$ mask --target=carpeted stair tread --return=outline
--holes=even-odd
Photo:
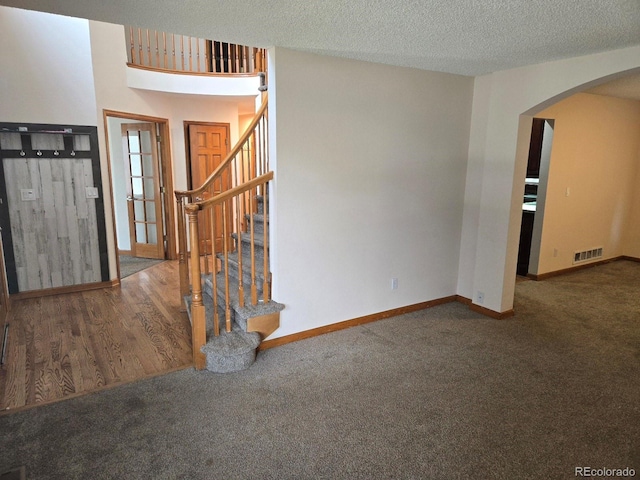
[[[230,307],[236,310],[240,309],[239,294],[237,289],[237,285],[230,285],[229,293]],[[216,275],[216,280],[218,284],[218,295],[219,303],[224,306],[225,296],[224,288],[219,287],[224,284],[224,273],[221,272]],[[251,290],[249,285],[245,285],[244,290],[244,299],[245,307],[241,308],[248,308],[245,306],[251,304]],[[211,278],[209,275],[205,280],[207,294],[211,295],[213,291],[213,283]],[[256,308],[264,304],[259,297],[259,302]]]
[[[260,333],[254,332],[247,332],[237,329],[230,332],[223,331],[217,336],[210,336],[208,342],[201,348],[201,352],[205,355],[207,370],[216,373],[229,373],[244,370],[248,368],[255,362],[256,354],[256,350],[261,341]]]
[[[254,214],[245,214],[246,224],[247,224],[246,231],[250,233],[250,227],[252,220],[254,223],[254,233],[264,233],[264,215],[261,213],[256,213]],[[269,219],[267,216],[266,222],[267,220],[267,225],[269,225]]]
[[[256,195],[255,197],[257,208],[257,210],[259,214],[263,214],[264,212],[264,198],[266,198],[262,195]]]
[[[237,251],[228,255],[229,270],[229,274],[234,280],[234,285],[238,285],[238,276],[239,268]],[[248,255],[246,258],[243,251],[242,259],[243,281],[245,285],[250,285],[252,280],[251,275],[251,260]],[[264,279],[263,273],[264,266],[263,261],[257,261],[259,260],[256,255],[256,263],[255,267],[256,279],[256,284],[261,286]],[[224,254],[219,254],[218,257],[222,266],[222,271],[225,271],[225,263]]]
[[[258,304],[254,305],[251,304],[251,293],[250,286],[245,285],[244,292],[245,306],[240,308],[239,293],[236,288],[229,288],[230,307],[244,316],[244,313],[251,314],[250,316],[259,316],[283,310],[284,306],[272,300],[265,303],[259,298]],[[208,275],[205,279],[205,290],[210,296],[213,289],[212,278]],[[219,288],[218,293],[219,304],[224,305],[225,297],[225,292]],[[216,278],[218,285],[224,285],[224,273],[218,273]]]
[[[261,340],[258,332],[246,332],[237,329],[227,333],[222,327],[219,336],[212,335],[207,342],[201,349],[202,353],[208,354],[212,353],[216,355],[238,355],[253,351],[259,346]]]
[[[205,326],[208,339],[213,333],[213,300],[211,296],[211,283],[204,282],[202,294],[203,304],[205,308]],[[226,321],[224,303],[224,298],[220,298],[218,304],[218,314],[220,331],[225,328]],[[243,325],[236,323],[235,318],[234,311],[232,302],[231,314],[232,330],[239,330],[246,331],[246,319]],[[187,312],[190,322],[191,320],[191,309],[192,299],[190,295],[184,297],[187,308]]]
[[[248,221],[250,223],[252,219],[252,217],[255,222],[255,225],[262,224],[264,223],[264,214],[262,213],[257,213],[251,214],[247,213],[246,212],[245,217]],[[269,219],[267,216],[267,224],[269,224]]]
[[[232,313],[232,318],[242,330],[246,331],[248,319],[259,316],[272,314],[284,310],[284,305],[272,300],[266,302],[260,301],[255,305],[251,305],[251,297],[250,288],[245,287],[245,307],[239,307],[239,297],[237,289],[231,288],[229,293],[230,303],[230,309]],[[204,285],[203,290],[206,295],[203,294],[203,298],[211,302],[210,296],[213,290],[211,276],[207,276],[204,280]],[[223,290],[218,288],[218,308],[225,309],[225,295]],[[224,282],[224,276],[220,272],[217,277],[217,283]],[[224,314],[219,317],[224,319]]]
[[[255,362],[256,350],[261,341],[260,333],[256,332],[246,332],[246,321],[244,322],[245,327],[241,328],[234,320],[232,324],[232,332],[226,332],[224,312],[219,311],[220,335],[213,335],[213,302],[209,293],[203,292],[203,304],[205,308],[205,317],[208,342],[200,349],[206,358],[206,369],[216,373],[230,373],[247,369]],[[184,297],[188,308],[189,317],[191,321],[190,309],[191,305],[191,296]]]
[[[262,232],[258,232],[254,231],[254,243],[256,247],[264,248],[264,235]],[[250,232],[245,232],[241,234],[241,240],[243,244],[250,245],[251,243],[251,237]],[[235,232],[230,235],[237,241],[239,235]],[[244,252],[244,248],[248,247],[242,247]]]

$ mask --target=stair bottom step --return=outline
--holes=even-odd
[[[246,332],[237,330],[231,332],[221,331],[219,336],[212,336],[207,343],[201,350],[205,355],[206,359],[206,369],[216,373],[227,373],[239,371],[247,369],[255,362],[256,350],[261,341],[260,334],[256,332]]]

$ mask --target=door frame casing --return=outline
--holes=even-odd
[[[111,201],[114,245],[117,251],[117,229],[115,215],[115,204],[113,196],[113,188],[108,121],[108,117],[159,124],[161,141],[159,149],[160,155],[160,168],[164,186],[166,191],[164,196],[163,205],[165,218],[166,252],[166,259],[173,260],[177,259],[177,242],[175,230],[175,203],[173,199],[174,184],[173,177],[173,162],[171,154],[171,142],[169,120],[165,118],[107,109],[103,109],[103,123],[105,135],[105,146],[106,150]],[[120,279],[120,266],[119,257],[116,253],[117,274]]]
[[[4,336],[4,326],[9,312],[11,308],[11,302],[8,287],[4,256],[4,251],[1,228],[0,229],[0,303],[0,336]],[[2,345],[2,340],[0,337],[0,345]]]

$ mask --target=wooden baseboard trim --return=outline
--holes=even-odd
[[[640,261],[640,259],[635,259],[632,257],[619,256],[594,262],[582,265],[573,266],[568,268],[545,273],[541,274],[529,274],[526,276],[532,279],[532,280],[539,281],[558,276],[567,274],[605,264],[613,262],[620,260]]]
[[[512,309],[502,312],[497,312],[487,308],[471,303],[468,307],[473,311],[479,313],[490,318],[498,320],[502,320],[514,316],[515,314],[514,310]]]
[[[640,258],[628,256],[622,256],[621,255],[620,260],[624,260],[636,262],[640,263]]]
[[[500,320],[512,317],[515,313],[513,309],[508,310],[504,312],[497,312],[493,310],[481,306],[473,303],[471,299],[458,295],[457,296],[457,301],[463,304],[468,306],[471,310],[491,318]]]
[[[125,250],[119,249],[118,251],[118,255],[132,256],[132,251],[130,250]]]
[[[10,295],[11,300],[17,300],[41,297],[79,292],[107,288],[111,288],[120,285],[120,279],[115,279],[104,282],[99,282],[68,286],[51,288],[47,289],[21,292]]]
[[[360,317],[308,330],[262,342],[259,347],[259,351],[265,350],[276,347],[321,335],[361,325],[396,316],[433,307],[437,305],[453,302],[457,300],[456,295],[445,297],[402,307]]]
[[[469,306],[472,304],[472,300],[466,297],[464,297],[460,295],[456,295],[456,301],[457,301],[465,305]]]

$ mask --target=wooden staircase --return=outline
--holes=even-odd
[[[262,340],[279,327],[279,313],[285,307],[271,299],[271,275],[269,267],[269,241],[268,200],[269,183],[273,178],[273,172],[268,170],[268,137],[267,100],[265,96],[263,105],[236,146],[199,189],[175,193],[179,211],[179,248],[181,291],[192,326],[193,359],[195,367],[221,373],[233,372],[247,368],[254,362],[257,348]],[[228,190],[220,191],[221,184],[232,185]],[[187,254],[187,237],[190,248]]]

